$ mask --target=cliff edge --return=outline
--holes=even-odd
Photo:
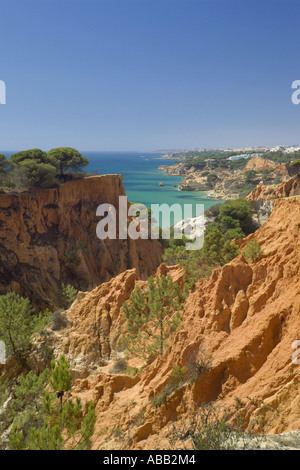
[[[3,293],[10,289],[15,290],[31,299],[35,305],[49,305],[63,283],[70,284],[81,290],[89,290],[126,269],[135,268],[138,278],[145,279],[154,272],[161,261],[162,248],[156,240],[109,240],[100,240],[96,234],[96,226],[100,219],[95,215],[98,205],[104,203],[112,204],[117,210],[119,205],[119,196],[126,196],[121,175],[101,175],[67,182],[62,187],[17,195],[7,194],[0,194],[0,291]]]

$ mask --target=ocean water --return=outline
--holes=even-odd
[[[150,208],[152,204],[161,204],[165,203],[169,205],[180,204],[183,212],[183,204],[192,204],[193,212],[194,217],[196,214],[196,204],[203,204],[205,210],[220,201],[208,198],[207,193],[203,192],[180,191],[177,187],[182,178],[181,176],[171,176],[157,169],[161,165],[171,165],[177,162],[170,160],[162,160],[162,153],[118,152],[93,152],[81,152],[89,159],[90,165],[86,167],[86,171],[95,172],[99,174],[123,174],[123,184],[129,201],[141,203]],[[175,224],[179,220],[175,218],[171,221]],[[160,181],[164,183],[164,186],[159,186]]]

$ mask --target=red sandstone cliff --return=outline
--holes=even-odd
[[[121,175],[104,175],[67,182],[60,188],[16,195],[0,194],[0,288],[2,293],[11,288],[27,296],[36,304],[46,303],[51,301],[63,283],[69,283],[82,290],[91,289],[120,272],[132,267],[136,268],[137,277],[145,279],[154,272],[161,261],[162,248],[157,241],[145,240],[100,240],[96,235],[96,226],[100,219],[96,215],[96,209],[100,203],[109,203],[118,208],[118,197],[125,194]]]
[[[277,174],[281,174],[283,176],[288,176],[288,171],[287,166],[286,164],[282,164],[276,163],[270,160],[267,160],[261,157],[254,157],[249,160],[244,168],[243,167],[242,173],[243,173],[249,170],[253,170],[257,171],[268,170],[274,171],[275,170]]]
[[[241,251],[249,239],[255,237],[261,245],[263,253],[257,261],[248,264],[242,254],[230,263],[215,270],[209,280],[199,280],[186,302],[184,317],[180,330],[174,334],[164,355],[158,358],[135,377],[109,373],[112,359],[119,349],[119,339],[125,328],[125,320],[121,308],[122,302],[128,299],[137,282],[135,270],[127,271],[83,296],[66,314],[70,325],[57,333],[53,332],[49,342],[54,349],[55,356],[64,352],[71,362],[76,381],[72,396],[80,395],[85,401],[94,399],[98,416],[93,441],[93,449],[114,449],[122,447],[122,443],[130,430],[131,448],[168,448],[169,442],[167,438],[171,422],[181,423],[192,415],[196,405],[214,400],[218,403],[232,404],[233,398],[263,400],[279,412],[274,420],[269,432],[276,433],[300,428],[299,386],[300,380],[300,366],[292,362],[292,343],[300,338],[300,202],[298,198],[275,200],[275,208],[269,220],[255,233],[240,242]],[[187,383],[171,394],[167,403],[156,409],[151,403],[151,397],[162,390],[174,365],[190,367],[193,362],[202,358],[210,362],[209,370],[193,383]],[[167,268],[161,266],[159,273],[169,272],[177,282],[182,282],[182,272],[175,267]],[[117,439],[114,429],[119,429],[123,438]],[[45,339],[37,339],[37,344]]]

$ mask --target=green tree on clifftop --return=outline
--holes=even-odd
[[[8,160],[7,160],[5,155],[4,154],[0,154],[0,173],[5,173],[9,164]]]
[[[9,158],[9,163],[13,166],[17,165],[22,162],[26,160],[31,160],[36,162],[37,163],[49,163],[46,152],[40,149],[29,149],[27,150],[21,151],[11,155]]]
[[[52,164],[58,168],[60,172],[61,177],[65,178],[65,170],[71,169],[74,170],[79,170],[83,167],[89,165],[89,160],[84,156],[82,156],[80,152],[73,148],[69,147],[60,147],[58,148],[54,148],[50,150],[47,154],[47,158],[51,160]]]
[[[3,185],[10,187],[15,187],[25,189],[34,189],[54,187],[60,183],[59,179],[66,181],[66,170],[71,170],[78,171],[83,167],[88,165],[89,161],[86,157],[82,156],[80,152],[73,148],[69,147],[53,148],[47,153],[40,149],[29,149],[12,154],[7,161],[4,155],[0,156],[0,173],[4,173],[9,164],[9,169],[6,176],[7,176]]]

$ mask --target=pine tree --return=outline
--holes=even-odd
[[[75,300],[77,296],[78,291],[72,285],[68,284],[67,285],[63,284],[62,285],[61,289],[56,295],[56,300],[60,307],[67,309],[70,307]]]
[[[84,415],[82,404],[80,399],[63,401],[62,398],[65,392],[71,390],[72,382],[70,370],[70,365],[62,355],[59,360],[51,364],[51,372],[44,372],[42,378],[37,377],[31,370],[23,382],[18,394],[22,399],[29,394],[31,403],[34,396],[38,405],[35,409],[34,420],[35,426],[31,426],[28,430],[28,420],[33,420],[25,413],[27,417],[27,422],[24,423],[24,415],[23,420],[15,419],[12,430],[10,434],[10,448],[13,450],[20,450],[24,449],[33,450],[60,450],[68,448],[74,450],[88,450],[91,446],[91,437],[93,433],[96,419],[96,415],[93,402],[89,403],[88,410]],[[41,389],[43,384],[43,390],[47,389],[42,396]],[[49,385],[54,391],[54,393],[49,390]],[[20,411],[20,400],[17,407]],[[48,379],[46,384],[45,382],[46,377]],[[23,404],[27,406],[27,401]],[[29,387],[32,385],[33,390]]]
[[[29,438],[27,445],[29,450],[63,450],[64,440],[59,425],[55,425],[53,428],[49,428],[46,421],[41,429],[31,428]]]
[[[244,257],[249,261],[253,262],[262,254],[262,250],[260,245],[258,241],[257,240],[253,238],[247,243],[243,252]]]
[[[207,232],[204,239],[204,243],[202,251],[203,258],[212,265],[219,265],[221,266],[227,263],[233,259],[239,254],[239,250],[237,246],[233,244],[230,240],[226,240],[223,233],[217,228],[213,228]]]
[[[62,412],[62,404],[64,393],[70,390],[72,385],[72,378],[70,370],[70,365],[63,354],[58,361],[51,361],[51,368],[52,372],[50,378],[50,384],[57,394],[57,397],[60,398],[60,407]]]
[[[78,450],[83,450],[92,448],[91,447],[91,439],[90,439],[93,433],[96,419],[96,414],[94,408],[94,403],[90,402],[89,406],[88,411],[82,423],[81,428],[81,438],[77,446]]]
[[[34,313],[29,300],[22,297],[14,291],[11,291],[0,296],[0,339],[5,343],[6,349],[6,354],[21,358],[24,358],[30,345],[31,336],[39,329],[49,322],[51,312],[48,310],[41,312],[37,315]]]
[[[29,346],[30,338],[32,332],[31,323],[31,319],[33,312],[29,300],[21,297],[15,292],[12,291],[0,296],[0,339],[5,342],[7,354],[10,355],[19,356],[25,353]]]
[[[132,293],[128,303],[123,303],[123,310],[127,319],[127,328],[128,332],[124,339],[128,351],[133,354],[142,358],[146,361],[152,360],[157,354],[163,354],[164,350],[167,346],[167,340],[171,333],[177,329],[181,320],[181,313],[184,301],[187,295],[187,286],[181,291],[177,283],[173,282],[171,276],[162,276],[148,279],[148,288],[144,290],[138,286]]]

